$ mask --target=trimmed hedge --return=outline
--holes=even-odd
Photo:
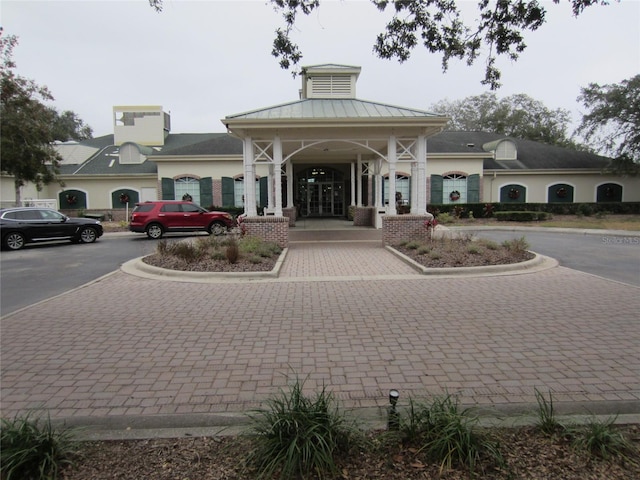
[[[502,212],[496,212],[495,215],[497,221],[515,221],[519,222],[536,221],[542,221],[546,220],[552,216],[548,212],[525,211],[509,211],[505,212],[501,211]]]
[[[545,212],[560,215],[581,215],[588,216],[600,213],[615,214],[640,214],[640,202],[576,203],[507,203],[503,204],[496,202],[494,203],[439,204],[429,204],[427,210],[434,215],[441,213],[449,213],[460,218],[468,218],[471,211],[474,218],[485,218],[494,216],[498,211],[516,211]]]

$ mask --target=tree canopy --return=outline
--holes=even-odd
[[[92,131],[74,112],[66,111],[61,114],[45,103],[55,100],[46,86],[40,86],[33,81],[16,74],[14,70],[16,66],[12,58],[13,50],[18,42],[14,35],[5,35],[0,27],[0,82],[1,98],[0,111],[1,125],[0,146],[2,153],[2,161],[1,170],[14,177],[16,190],[16,202],[20,203],[20,187],[29,182],[34,183],[39,190],[43,185],[57,180],[60,158],[52,145],[55,140],[65,141],[73,139],[78,140],[91,137]]]
[[[612,170],[619,173],[636,174],[640,173],[640,74],[624,80],[619,84],[600,85],[593,83],[581,89],[581,94],[578,98],[587,110],[583,117],[578,130],[593,147],[614,157]]]
[[[528,31],[535,31],[545,23],[547,11],[541,0],[477,0],[477,15],[470,21],[464,18],[460,6],[463,0],[370,0],[382,13],[389,7],[394,14],[382,33],[378,34],[373,45],[373,51],[380,58],[406,61],[420,42],[430,53],[441,55],[443,71],[447,70],[451,59],[463,60],[469,65],[473,64],[481,55],[485,57],[485,76],[482,82],[494,90],[500,87],[501,72],[495,63],[499,55],[515,61],[526,48],[525,35]],[[276,29],[272,52],[283,69],[291,69],[295,76],[298,72],[297,68],[303,53],[291,37],[299,14],[308,15],[320,7],[321,0],[269,0],[275,9],[282,14],[284,26]],[[609,4],[608,0],[567,0],[571,3],[574,16],[578,16],[588,7],[595,4]],[[162,10],[164,0],[149,0],[150,5],[158,11]],[[552,0],[557,4],[561,0]]]
[[[492,132],[541,142],[549,144],[575,148],[577,146],[567,134],[571,117],[569,110],[561,109],[550,110],[541,102],[532,98],[525,94],[518,94],[498,99],[496,93],[492,92],[453,101],[443,100],[431,106],[430,110],[451,118],[448,128],[461,131],[479,131]]]

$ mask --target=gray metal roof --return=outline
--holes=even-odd
[[[226,119],[269,120],[294,119],[352,119],[375,118],[381,119],[388,118],[422,118],[439,117],[439,115],[424,111],[356,99],[304,99],[296,101],[237,114],[227,116]]]

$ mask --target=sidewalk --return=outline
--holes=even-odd
[[[476,404],[505,413],[520,413],[535,404],[535,389],[551,393],[560,413],[640,414],[640,289],[561,267],[514,275],[437,278],[420,275],[372,239],[341,240],[339,233],[330,234],[332,243],[320,243],[293,236],[279,278],[244,281],[236,279],[209,283],[163,281],[116,272],[84,287],[20,311],[2,319],[1,362],[2,416],[9,417],[30,408],[46,408],[54,419],[101,428],[208,427],[231,424],[286,385],[288,377],[299,376],[311,392],[326,386],[346,409],[354,409],[379,422],[384,416],[389,388],[398,388],[402,405],[408,398],[447,393],[458,394],[463,404]]]

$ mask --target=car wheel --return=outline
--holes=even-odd
[[[16,232],[12,232],[7,235],[4,240],[4,244],[8,249],[13,250],[18,250],[22,248],[25,244],[25,237],[22,233]]]
[[[222,234],[225,233],[227,229],[225,224],[221,222],[213,222],[209,227],[209,233],[217,236]]]
[[[97,237],[97,233],[95,229],[90,227],[84,227],[80,232],[79,238],[82,243],[93,243],[96,241]]]
[[[164,231],[162,226],[159,224],[154,223],[154,224],[149,225],[146,230],[146,232],[147,236],[151,239],[160,239],[163,235]]]

